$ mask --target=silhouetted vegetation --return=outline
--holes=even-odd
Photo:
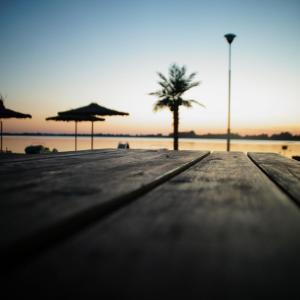
[[[25,148],[25,153],[28,154],[36,154],[49,153],[54,152],[52,153],[56,153],[59,151],[55,148],[53,148],[52,151],[47,147],[45,147],[42,145],[30,145]]]
[[[186,69],[183,65],[181,68],[175,64],[173,64],[169,69],[169,78],[165,77],[162,73],[158,72],[160,79],[158,83],[161,88],[154,92],[150,93],[150,95],[156,96],[158,99],[154,106],[154,111],[156,111],[165,108],[169,108],[173,115],[173,146],[174,150],[178,150],[178,141],[179,135],[178,131],[179,125],[179,109],[180,105],[191,108],[193,103],[196,103],[202,106],[204,106],[195,100],[186,100],[182,98],[183,94],[187,91],[194,87],[198,86],[201,83],[198,81],[193,81],[197,73],[193,73],[188,76],[186,74]]]
[[[300,135],[293,135],[288,132],[282,132],[282,133],[270,135],[266,134],[250,135],[241,135],[237,133],[232,133],[231,136],[232,139],[257,140],[279,140],[300,141]],[[179,138],[192,138],[215,139],[226,139],[228,134],[224,133],[217,133],[197,134],[193,131],[189,131],[187,132],[178,132]],[[117,134],[103,133],[99,133],[94,135],[97,137],[139,137],[162,138],[173,137],[173,133],[167,134],[169,135],[164,135],[160,133],[154,134]],[[23,132],[25,133],[3,133],[3,135],[14,136],[51,136],[72,137],[75,135],[71,133],[45,133],[41,132],[31,133]],[[79,133],[78,136],[83,137],[89,137],[90,134]]]

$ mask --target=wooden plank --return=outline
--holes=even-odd
[[[36,258],[9,275],[7,286],[12,292],[17,290],[12,288],[17,285],[19,293],[39,294],[50,299],[54,297],[58,291],[60,296],[74,296],[78,298],[99,297],[106,295],[115,299],[127,297],[135,299],[270,299],[275,296],[283,299],[298,292],[298,277],[300,266],[300,211],[243,153],[214,153],[151,192],[98,223]]]
[[[116,152],[119,150],[115,149],[101,149],[97,150],[89,150],[75,151],[70,151],[54,153],[36,154],[25,154],[11,153],[13,154],[7,153],[1,153],[0,156],[0,164],[14,163],[19,162],[35,160],[54,159],[58,157],[70,157],[94,154],[104,153],[106,154],[112,152]]]
[[[21,259],[43,247],[47,247],[51,243],[68,235],[120,206],[134,199],[193,164],[205,156],[209,152],[187,151],[176,152],[170,151],[142,150],[138,151],[132,150],[128,151],[120,150],[109,155],[95,154],[72,157],[57,157],[57,159],[50,159],[11,163],[2,166],[0,172],[0,192],[3,196],[0,203],[0,218],[1,236],[0,245],[2,256],[7,264],[11,263],[6,256],[13,254]],[[14,257],[13,263],[19,261]]]
[[[282,156],[278,154],[272,153],[248,153],[248,155],[256,165],[264,171],[267,176],[268,176],[290,196],[300,206],[300,162]]]

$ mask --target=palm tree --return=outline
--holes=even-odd
[[[155,95],[158,99],[154,106],[154,112],[164,108],[169,108],[173,115],[173,146],[174,150],[178,150],[178,138],[179,116],[179,106],[192,107],[192,104],[195,103],[203,107],[204,105],[195,100],[189,99],[185,100],[181,97],[184,93],[194,87],[198,86],[201,83],[198,81],[193,81],[193,80],[197,73],[192,73],[187,76],[186,73],[186,66],[180,67],[176,64],[172,64],[169,69],[169,78],[166,78],[162,73],[158,72],[160,79],[158,82],[161,88],[154,92],[150,93],[150,95]]]

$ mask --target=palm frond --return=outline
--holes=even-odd
[[[198,73],[194,72],[190,74],[187,79],[188,82],[191,82],[197,74]]]
[[[182,100],[181,103],[182,106],[190,108],[191,106],[192,108],[192,106],[191,102],[186,100]]]
[[[180,71],[181,71],[180,74],[182,78],[185,74],[186,72],[186,67],[184,66],[183,65]]]
[[[167,82],[158,82],[158,83],[163,89],[167,89],[169,87],[169,83]]]
[[[168,80],[162,73],[158,72],[157,73],[158,75],[163,81],[168,82]]]
[[[154,105],[154,111],[157,111],[161,109],[166,108],[168,107],[169,109],[172,105],[172,103],[169,98],[164,98],[164,99],[157,101]]]
[[[186,100],[182,100],[185,102],[189,102],[190,104],[189,108],[190,107],[192,106],[192,102],[194,104],[196,104],[204,108],[206,108],[206,106],[205,105],[201,103],[196,100],[190,99]]]
[[[191,89],[192,88],[200,85],[202,83],[199,81],[195,82],[189,84],[184,87],[184,92]]]
[[[157,91],[156,91],[149,93],[149,95],[154,96],[160,97],[160,96],[162,92],[163,91],[159,90]]]

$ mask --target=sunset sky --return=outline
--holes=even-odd
[[[212,0],[208,1],[194,0],[110,0],[104,1],[80,0],[43,0],[0,0],[0,92],[5,98],[5,106],[15,110],[32,114],[32,120],[5,120],[5,130],[11,132],[73,132],[74,123],[46,122],[45,117],[54,116],[57,112],[96,102],[106,107],[129,112],[130,117],[107,117],[105,121],[95,125],[95,132],[140,134],[145,133],[170,133],[172,129],[172,117],[169,110],[153,113],[154,97],[147,94],[157,89],[157,70],[167,75],[168,67],[173,63],[186,66],[189,72],[196,71],[201,84],[186,95],[205,104],[206,108],[180,109],[180,131],[194,130],[200,134],[210,132],[225,132],[227,116],[228,60],[228,45],[223,37],[225,33],[232,32],[238,36],[232,45],[232,132],[249,133],[271,133],[285,131],[300,134],[300,0],[268,0],[236,1]],[[79,124],[79,132],[89,132],[90,124]]]

